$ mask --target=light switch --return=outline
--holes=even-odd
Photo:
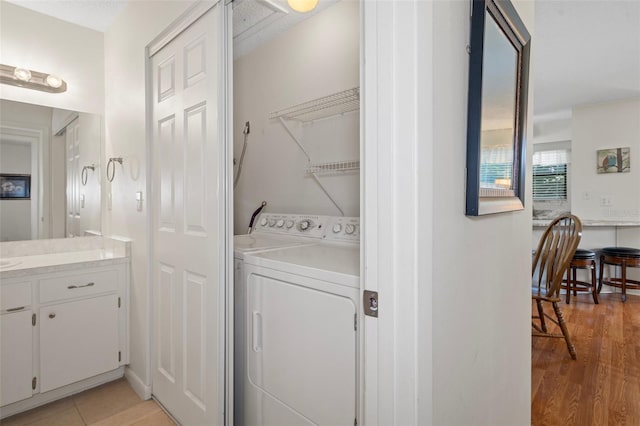
[[[142,211],[143,205],[143,196],[142,191],[137,191],[136,194],[137,211]]]
[[[83,194],[80,195],[80,200],[81,208],[84,208],[85,206],[85,195]]]

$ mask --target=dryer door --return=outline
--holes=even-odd
[[[336,286],[326,283],[329,287],[323,288],[321,282],[298,276],[290,276],[265,269],[270,276],[261,274],[259,269],[247,269],[247,334],[246,339],[248,355],[247,424],[273,425],[304,424],[329,425],[353,425],[356,417],[356,333],[354,325],[355,305],[350,293],[355,291],[357,296],[357,289],[347,289],[343,295],[328,292]]]

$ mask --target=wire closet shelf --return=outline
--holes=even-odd
[[[359,160],[351,160],[347,161],[326,162],[322,163],[309,163],[305,169],[306,174],[334,174],[344,172],[354,171],[358,171],[360,167],[360,163]]]
[[[270,118],[273,119],[281,118],[306,122],[322,119],[337,115],[359,110],[360,104],[360,88],[356,87],[306,102],[284,109],[276,111],[270,113]]]

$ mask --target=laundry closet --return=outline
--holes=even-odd
[[[234,424],[315,424],[338,425],[356,424],[360,405],[358,323],[360,288],[360,14],[358,1],[320,2],[317,10],[304,14],[291,10],[286,1],[244,0],[234,2],[233,22],[234,50],[233,75],[234,251]]]
[[[267,203],[266,211],[286,213],[359,216],[359,174],[356,166],[347,163],[359,160],[359,96],[349,96],[359,92],[360,32],[358,2],[348,0],[336,2],[281,33],[277,33],[281,19],[276,12],[252,26],[243,20],[251,20],[265,2],[244,0],[234,7],[233,113],[235,176],[243,148],[245,122],[251,122],[240,176],[234,191],[234,234],[245,234],[252,213],[264,199]],[[317,173],[318,179],[344,214],[334,204],[309,172],[309,166],[333,162],[335,167],[346,171],[333,173]],[[295,116],[295,107],[300,105],[308,109],[318,108],[314,114]],[[308,153],[308,158],[279,119],[280,113],[287,126]],[[343,97],[344,103],[334,101],[327,97]],[[293,111],[292,118],[286,116],[287,109]],[[273,36],[264,42],[264,35]],[[289,14],[301,15],[289,9]]]

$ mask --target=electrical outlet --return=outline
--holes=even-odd
[[[611,195],[604,195],[600,197],[600,206],[605,207],[609,207],[613,206],[613,196]]]
[[[591,199],[591,193],[589,191],[585,191],[583,194],[583,199],[588,201],[589,200]]]

